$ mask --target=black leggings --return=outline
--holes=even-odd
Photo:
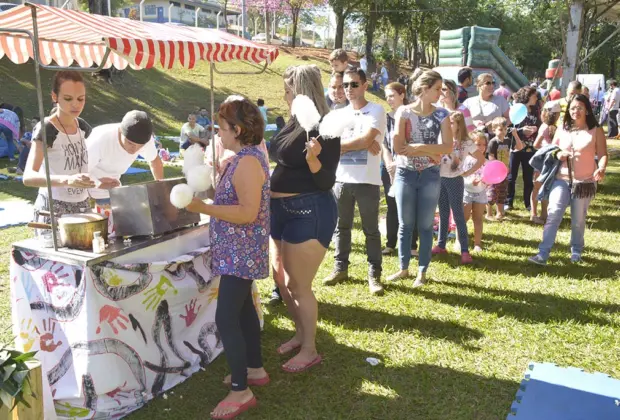
[[[522,167],[523,187],[523,198],[525,207],[530,208],[531,204],[530,199],[533,187],[533,174],[534,170],[530,164],[529,161],[534,154],[534,152],[528,152],[521,151],[510,153],[510,159],[508,179],[508,190],[505,204],[513,206],[516,190],[516,184],[520,166]]]
[[[221,275],[215,320],[223,344],[224,350],[231,373],[232,391],[244,391],[247,387],[247,368],[263,368],[261,349],[260,324],[252,298],[252,285],[253,281],[229,275]]]

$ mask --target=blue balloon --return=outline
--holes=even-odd
[[[517,125],[521,123],[526,117],[528,113],[527,107],[524,104],[518,103],[513,105],[510,109],[509,114],[510,119],[512,124]]]

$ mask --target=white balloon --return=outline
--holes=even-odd
[[[170,193],[170,200],[172,204],[176,207],[180,209],[187,207],[191,202],[193,198],[193,190],[186,184],[176,184],[172,189]]]
[[[187,183],[192,190],[196,192],[202,192],[207,190],[211,187],[212,183],[212,178],[211,180],[212,172],[211,168],[205,165],[201,165],[196,167],[190,168],[186,176],[187,180]]]

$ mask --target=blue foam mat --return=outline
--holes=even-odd
[[[131,167],[123,174],[126,175],[136,174],[149,172],[148,170],[140,168]]]
[[[562,368],[550,363],[531,363],[518,391],[507,420],[615,420],[620,419],[620,381],[602,373],[587,373],[580,369],[572,367]]]

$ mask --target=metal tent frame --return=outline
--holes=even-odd
[[[37,5],[30,3],[25,3],[25,6],[30,6],[33,29],[32,32],[24,29],[17,29],[0,27],[0,33],[19,33],[27,36],[32,44],[33,48],[33,63],[35,71],[35,79],[37,95],[39,117],[41,122],[45,121],[45,116],[40,69],[56,71],[68,70],[89,73],[97,72],[104,68],[109,57],[113,50],[106,45],[105,52],[97,68],[92,67],[47,65],[42,63],[39,42],[39,33],[37,21]],[[58,252],[57,229],[57,221],[53,206],[54,201],[52,193],[51,181],[49,169],[48,154],[47,147],[43,148],[45,168],[46,185],[49,198],[49,202],[54,252]],[[215,62],[209,59],[210,69],[210,97],[211,119],[213,125],[215,120],[214,77],[214,72],[223,75],[251,75],[264,73],[270,61],[265,60],[262,69],[254,72],[234,72],[218,71]],[[215,142],[213,138],[211,143],[213,158],[213,169],[216,165]],[[46,131],[45,124],[41,123],[41,130],[42,138],[46,139]],[[213,185],[215,185],[217,171],[213,170]]]

